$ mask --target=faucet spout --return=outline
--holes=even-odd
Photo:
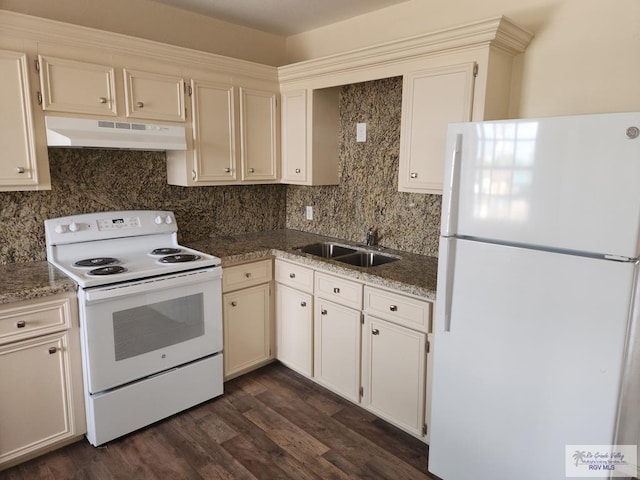
[[[376,245],[377,241],[377,232],[375,228],[371,227],[367,230],[366,235],[366,245],[368,246],[372,246]]]

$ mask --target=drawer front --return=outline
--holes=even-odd
[[[340,304],[360,310],[362,307],[362,298],[363,286],[359,283],[319,272],[315,273],[315,294],[320,297],[333,301]]]
[[[272,259],[223,268],[223,276],[222,280],[223,292],[231,291],[252,286],[271,281],[272,277]]]
[[[275,265],[275,278],[276,282],[289,286],[308,293],[313,293],[314,279],[314,274],[312,269],[299,265],[279,260],[276,260]]]
[[[431,332],[432,303],[427,301],[423,301],[395,293],[366,286],[364,289],[364,309],[366,313],[373,314],[380,318],[424,332]]]
[[[0,343],[5,343],[63,330],[69,328],[70,324],[71,307],[69,298],[64,297],[35,302],[31,301],[13,305],[0,309]]]

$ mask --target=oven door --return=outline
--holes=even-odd
[[[222,351],[221,267],[205,269],[79,291],[82,340],[85,380],[90,393],[99,392],[131,382]]]

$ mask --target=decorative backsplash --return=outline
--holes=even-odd
[[[175,211],[179,232],[180,242],[204,239],[209,237],[285,228],[285,185],[228,186],[187,188],[167,184],[165,154],[161,152],[148,152],[90,149],[49,149],[52,190],[39,192],[0,192],[0,264],[26,262],[46,259],[43,221],[49,218],[100,211],[139,209],[164,209]]]
[[[396,77],[344,86],[340,95],[340,184],[335,186],[306,187],[302,186],[287,186],[287,210],[286,227],[361,242],[365,242],[365,232],[370,227],[377,228],[380,245],[388,247],[437,257],[440,224],[441,196],[398,192],[398,171],[402,94],[402,77]],[[367,122],[367,141],[363,143],[356,142],[356,125],[360,122]],[[314,206],[314,221],[306,221],[305,210],[306,205]]]

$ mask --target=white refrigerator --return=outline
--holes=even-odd
[[[565,480],[568,460],[585,463],[574,455],[593,445],[634,445],[636,455],[640,428],[640,344],[637,289],[640,221],[640,112],[453,124],[449,127],[438,272],[438,291],[436,303],[429,470],[445,480]],[[620,463],[615,474],[637,473],[637,465]],[[609,478],[610,470],[589,471],[590,478]]]

